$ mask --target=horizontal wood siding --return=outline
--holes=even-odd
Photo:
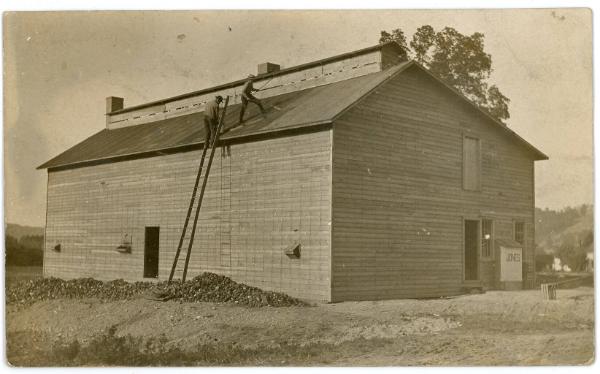
[[[332,297],[333,301],[348,300],[428,297],[460,293],[463,280],[463,219],[494,219],[495,238],[513,239],[509,228],[514,219],[524,220],[529,230],[525,252],[526,261],[533,263],[533,158],[519,147],[500,130],[438,83],[415,68],[411,68],[382,86],[336,121],[333,128],[333,162]],[[476,192],[463,190],[463,138],[467,136],[481,139],[481,189]],[[493,279],[493,275],[485,274],[481,277],[486,283]],[[483,264],[482,271],[494,271],[490,264]]]
[[[331,131],[233,145],[227,150],[217,149],[199,220],[188,276],[193,277],[204,270],[231,276],[235,280],[266,289],[285,292],[296,297],[319,300],[330,300]],[[59,171],[49,172],[46,246],[44,266],[45,275],[67,278],[88,277],[111,279],[141,280],[143,275],[144,227],[160,226],[159,280],[168,277],[189,202],[201,151],[189,152]],[[122,254],[114,251],[126,233],[132,238],[132,254]],[[301,257],[296,260],[283,254],[283,249],[295,242],[301,243]],[[51,250],[57,242],[63,247],[60,253]]]

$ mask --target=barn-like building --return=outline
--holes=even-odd
[[[212,167],[196,233],[188,277],[207,271],[226,275],[237,281],[307,299],[330,301],[431,297],[458,294],[472,287],[499,289],[532,287],[534,279],[534,161],[548,159],[544,154],[414,62],[401,60],[399,45],[387,43],[285,69],[269,63],[260,65],[256,85],[268,111],[265,118],[250,103],[246,124],[224,133]],[[66,278],[83,277],[135,280],[168,278],[194,184],[205,135],[202,120],[204,102],[218,94],[231,97],[225,120],[226,129],[237,124],[242,81],[238,81],[142,105],[123,107],[123,98],[107,98],[106,128],[39,167],[48,169],[44,275]]]

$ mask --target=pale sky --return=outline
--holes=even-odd
[[[377,44],[380,31],[401,27],[410,38],[418,26],[428,24],[438,30],[448,25],[467,35],[477,31],[485,34],[486,51],[492,55],[494,71],[491,79],[511,101],[509,126],[550,157],[549,161],[536,162],[536,206],[556,209],[593,201],[592,104],[592,13],[585,9],[536,10],[386,11],[309,11],[136,12],[11,13],[4,16],[4,93],[5,215],[7,222],[40,226],[45,223],[47,173],[36,167],[105,127],[105,96],[124,96],[126,107],[236,80],[256,71],[257,64],[268,61],[287,67]]]

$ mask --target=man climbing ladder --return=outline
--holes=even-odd
[[[219,106],[223,99],[221,95],[217,95],[214,100],[209,101],[205,104],[204,117],[204,123],[206,136],[205,143],[205,147],[208,147],[216,133],[217,128],[219,119]]]

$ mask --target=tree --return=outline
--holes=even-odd
[[[25,235],[19,239],[19,245],[24,249],[33,251],[37,250],[41,251],[43,247],[43,245],[44,237],[40,235]]]
[[[556,257],[560,258],[561,262],[569,267],[573,271],[581,271],[585,270],[586,265],[587,261],[587,254],[585,248],[577,245],[576,243],[570,242],[565,242],[557,249]]]
[[[12,236],[7,234],[5,238],[5,264],[9,266],[37,266],[42,265],[43,259],[43,236],[27,236],[23,237],[19,240]]]
[[[535,264],[536,271],[543,271],[550,270],[554,261],[554,255],[545,253],[544,252],[540,250],[536,250],[535,261],[536,266]]]
[[[502,122],[510,117],[508,106],[510,101],[499,89],[496,85],[488,85],[487,81],[492,73],[492,57],[484,51],[484,34],[476,32],[469,36],[465,35],[450,27],[446,27],[442,30],[437,32],[430,25],[425,25],[418,28],[408,46],[404,32],[400,29],[394,29],[390,34],[386,31],[381,31],[379,42],[395,41],[404,49],[403,57],[412,58],[446,83],[457,90],[496,119]]]

